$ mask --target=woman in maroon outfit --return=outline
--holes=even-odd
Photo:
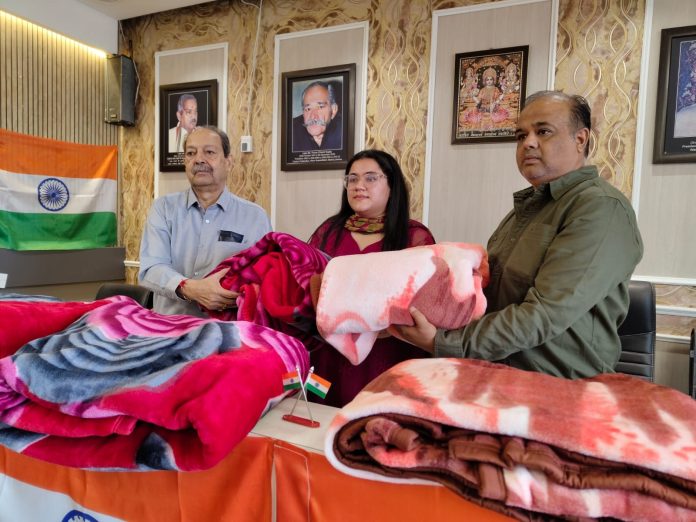
[[[310,245],[322,250],[332,257],[395,250],[435,243],[433,236],[423,224],[409,218],[409,196],[402,172],[396,160],[388,153],[378,150],[364,150],[354,155],[348,162],[345,173],[341,207],[338,213],[324,221],[312,235],[309,241]],[[361,364],[354,366],[334,348],[325,343],[310,351],[310,359],[316,373],[333,383],[323,403],[341,407],[351,400],[371,380],[395,364],[404,360],[429,356],[423,350],[390,336],[381,336],[366,359]]]

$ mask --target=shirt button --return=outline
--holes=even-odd
[[[205,221],[206,224],[209,224],[210,222],[207,218]]]

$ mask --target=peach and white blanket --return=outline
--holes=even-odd
[[[424,479],[442,483],[470,500],[522,520],[607,518],[632,521],[696,521],[696,402],[684,393],[622,374],[606,374],[586,379],[568,380],[488,362],[463,359],[421,359],[402,362],[374,380],[337,414],[327,432],[324,453],[336,469],[357,477],[392,482],[420,482]]]
[[[379,333],[390,325],[413,325],[409,310],[411,306],[416,307],[437,327],[451,329],[463,326],[473,319],[481,317],[485,311],[486,301],[482,291],[488,280],[488,264],[486,250],[481,245],[458,243],[441,243],[433,245],[415,247],[402,250],[336,257],[329,262],[323,273],[316,312],[317,329],[323,338],[356,365],[361,363],[368,355]]]

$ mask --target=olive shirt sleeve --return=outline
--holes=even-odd
[[[434,356],[439,357],[465,357],[497,361],[524,350],[550,343],[606,297],[623,282],[629,279],[632,272],[642,255],[642,245],[632,210],[622,201],[605,193],[579,199],[567,209],[562,222],[545,233],[543,224],[536,224],[536,231],[542,236],[550,236],[550,242],[528,237],[528,244],[519,244],[522,254],[539,260],[538,270],[530,275],[530,285],[521,303],[508,305],[499,310],[487,314],[461,329],[448,331],[440,330],[436,333]],[[518,274],[522,280],[525,274]]]

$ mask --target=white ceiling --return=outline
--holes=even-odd
[[[121,20],[158,12],[204,3],[209,0],[107,0],[77,0],[80,2],[108,16],[117,20]]]

